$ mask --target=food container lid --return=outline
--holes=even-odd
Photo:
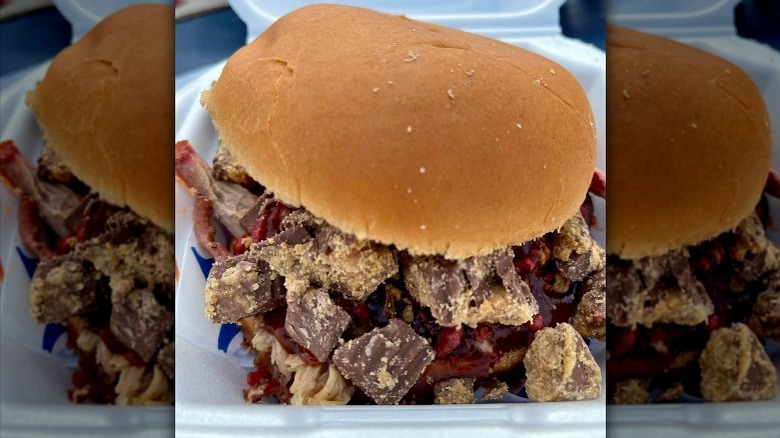
[[[454,2],[438,0],[427,1],[411,0],[341,0],[339,4],[364,7],[387,13],[403,15],[413,19],[455,28],[496,38],[522,38],[560,35],[559,9],[565,0],[529,0],[520,2],[501,0],[463,0]],[[272,2],[260,0],[228,0],[231,6],[248,27],[247,44],[277,19],[289,12],[312,3],[311,1],[299,0],[280,2]]]

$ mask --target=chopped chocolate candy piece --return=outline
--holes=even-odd
[[[485,401],[490,400],[499,400],[510,391],[507,384],[493,377],[489,377],[481,384],[484,391],[479,399]]]
[[[396,254],[388,247],[364,240],[359,240],[353,236],[345,234],[302,211],[296,211],[282,221],[282,233],[258,245],[258,253],[278,273],[297,285],[309,283],[343,292],[346,297],[353,300],[361,300],[366,297],[388,278],[396,274],[398,270]],[[314,239],[306,239],[303,232],[314,233]]]
[[[110,329],[119,341],[136,352],[146,363],[151,360],[161,345],[166,334],[173,324],[173,314],[157,302],[153,293],[147,290],[135,290],[125,296],[123,300],[118,302],[112,302],[112,311],[110,319]]]
[[[41,323],[51,323],[62,322],[72,316],[94,310],[96,303],[99,274],[95,271],[90,263],[80,259],[71,253],[67,255],[40,262],[35,272],[30,285],[30,312],[35,321]]]
[[[494,374],[500,374],[508,371],[518,366],[522,363],[527,352],[527,346],[519,346],[503,352],[499,357],[498,361],[490,368],[490,372]]]
[[[554,235],[554,241],[552,255],[561,274],[567,279],[573,281],[580,281],[592,272],[602,270],[605,265],[605,252],[592,238],[589,228],[581,214],[577,211]]]
[[[752,309],[748,324],[751,329],[756,335],[780,340],[780,271],[771,276],[765,281],[766,289],[758,295]]]
[[[434,404],[442,405],[455,404],[472,404],[475,402],[474,389],[474,378],[451,378],[449,379],[437,382],[434,386]]]
[[[409,325],[398,319],[393,319],[385,328],[376,328],[336,349],[333,355],[333,361],[339,371],[379,404],[397,404],[415,383],[428,365],[433,361],[435,355],[429,344],[412,330]]]
[[[526,390],[529,398],[538,401],[559,401],[593,399],[598,397],[601,391],[601,372],[583,339],[569,324],[561,323],[554,328],[545,328],[537,333],[524,359],[527,372]]]
[[[251,186],[254,182],[248,174],[243,166],[237,162],[230,151],[220,142],[217,151],[213,160],[212,173],[215,179],[223,181],[227,181],[246,186]]]
[[[37,173],[38,178],[49,182],[67,184],[71,183],[75,178],[69,169],[56,154],[52,147],[45,141],[38,160]]]
[[[766,352],[753,332],[745,324],[737,323],[728,328],[720,328],[711,333],[710,338],[699,360],[702,373],[701,388],[702,395],[706,400],[721,402],[771,399],[775,396],[777,381],[776,371]]]
[[[298,227],[302,227],[308,230],[312,235],[316,235],[322,228],[325,224],[325,221],[315,216],[303,209],[299,209],[293,211],[282,219],[280,226],[282,230]]]
[[[223,323],[234,322],[244,317],[266,312],[284,304],[284,296],[283,279],[270,269],[266,262],[258,258],[256,254],[252,251],[214,263],[205,286],[206,315],[212,323]]]
[[[248,235],[251,235],[253,228],[263,213],[266,207],[274,198],[269,194],[262,194],[239,220],[239,225],[246,231]],[[257,236],[262,237],[266,236]]]
[[[275,236],[274,237],[274,241],[277,243],[283,243],[289,245],[298,245],[309,241],[312,237],[304,227],[296,226],[282,231]]]
[[[727,252],[733,265],[732,291],[739,292],[744,292],[744,282],[756,281],[766,273],[780,269],[780,250],[769,239],[764,228],[757,215],[753,213],[741,222],[731,234]]]
[[[175,352],[175,342],[169,342],[164,345],[159,351],[157,355],[157,363],[158,365],[169,379],[174,380],[175,370],[174,362]]]
[[[662,256],[644,258],[639,260],[629,261],[611,258],[607,266],[607,313],[613,324],[620,327],[633,327],[638,324],[649,327],[658,322],[685,325],[695,325],[705,322],[714,311],[714,306],[703,285],[692,275],[688,261],[688,249],[672,251]]]
[[[293,340],[311,352],[321,362],[326,361],[337,344],[341,335],[350,323],[351,318],[347,312],[333,302],[328,293],[323,290],[310,289],[294,302],[288,305],[285,322],[285,329]]]
[[[173,235],[128,210],[123,210],[114,214],[107,220],[104,233],[90,240],[76,246],[75,251],[79,256],[92,262],[97,270],[110,278],[113,300],[121,300],[122,296],[134,290],[138,281],[150,288],[158,285],[173,290],[174,266]]]
[[[604,341],[606,340],[606,284],[604,271],[601,271],[592,277],[586,280],[583,287],[584,293],[573,317],[572,316],[571,324],[582,336],[594,338]]]
[[[681,382],[674,382],[669,386],[661,390],[655,397],[655,401],[662,402],[671,402],[679,400],[680,396],[684,393],[684,387]]]
[[[687,367],[695,363],[700,355],[700,347],[690,347],[695,349],[693,350],[676,352],[673,359],[667,366],[667,371],[672,372],[677,371]],[[653,348],[660,353],[664,354],[668,354],[669,350],[665,342],[661,341],[653,344]]]
[[[513,266],[511,249],[497,251],[487,256],[469,258],[464,260],[447,260],[439,256],[424,256],[411,258],[404,266],[404,277],[407,289],[422,305],[429,307],[440,326],[455,327],[464,324],[474,327],[481,323],[499,323],[509,325],[520,325],[529,321],[538,311],[538,306],[532,295],[529,287],[517,274]]]
[[[650,384],[650,379],[636,379],[632,378],[618,381],[611,385],[610,403],[615,404],[646,404],[650,402],[649,386]]]
[[[734,262],[735,268],[743,279],[750,281],[756,280],[763,273],[780,268],[780,250],[771,243],[757,215],[753,213],[741,222],[732,233],[731,244],[728,248],[728,255]]]

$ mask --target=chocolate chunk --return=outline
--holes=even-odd
[[[775,246],[768,246],[766,250],[757,254],[751,254],[741,261],[733,261],[733,271],[738,280],[745,282],[757,281],[763,274],[769,270],[769,266],[775,263],[774,258],[780,257],[780,254],[774,254]]]
[[[506,383],[499,380],[494,377],[489,377],[482,382],[482,387],[484,391],[480,397],[480,400],[486,401],[489,400],[497,400],[501,399],[504,395],[508,393],[509,391],[508,385]]]
[[[282,231],[275,236],[274,237],[274,241],[278,243],[283,243],[289,245],[297,245],[302,244],[310,240],[312,237],[309,233],[305,228],[300,226],[296,226]]]
[[[740,293],[746,291],[746,283],[760,280],[765,274],[780,271],[780,248],[774,245],[767,235],[763,225],[756,214],[752,214],[745,219],[730,233],[724,235],[723,239],[726,243],[728,259],[733,274],[729,285],[732,292]]]
[[[707,400],[720,402],[731,401],[764,400],[773,398],[776,392],[777,382],[776,370],[755,334],[745,324],[737,323],[728,328],[721,328],[713,331],[699,360],[702,373],[702,378],[700,386],[703,397]]]
[[[758,295],[752,309],[748,324],[751,329],[756,335],[780,340],[780,270],[775,275],[768,277],[765,281],[765,290]]]
[[[471,378],[451,378],[443,381],[436,382],[434,386],[434,404],[440,405],[457,404],[471,404],[475,403],[474,386],[475,379]]]
[[[571,320],[571,324],[582,336],[594,338],[604,341],[606,340],[606,283],[604,271],[600,271],[592,277],[587,279],[583,285],[583,294],[581,299]]]
[[[70,170],[62,161],[51,146],[45,141],[37,162],[37,177],[45,181],[62,184],[70,184],[76,180]]]
[[[105,226],[105,232],[94,238],[75,246],[75,252],[78,256],[91,261],[99,272],[110,278],[113,300],[121,301],[123,295],[132,291],[139,283],[144,287],[152,288],[158,286],[162,289],[173,290],[174,266],[174,239],[172,234],[127,210],[120,210],[109,217]]]
[[[379,404],[397,404],[415,383],[428,365],[433,361],[435,355],[429,344],[400,319],[393,319],[385,328],[376,328],[336,349],[333,355],[333,361],[340,372]]]
[[[566,221],[558,231],[554,233],[552,255],[559,270],[566,279],[573,281],[582,281],[589,273],[603,269],[605,264],[605,253],[593,239],[586,222],[578,211],[573,217]]]
[[[671,402],[678,401],[684,392],[684,385],[680,382],[674,382],[669,385],[661,389],[657,394],[654,399],[655,402]]]
[[[601,372],[583,339],[569,324],[561,323],[554,328],[545,328],[537,332],[534,340],[529,348],[524,360],[527,372],[526,390],[529,398],[538,401],[556,401],[594,399],[601,394]]]
[[[272,237],[285,229],[282,225],[285,217],[295,211],[268,193],[259,197],[256,201],[239,220],[241,227],[245,230],[248,235],[259,241]]]
[[[649,327],[658,322],[685,325],[695,325],[705,322],[714,311],[714,306],[703,285],[692,275],[688,261],[688,249],[672,250],[664,255],[628,261],[613,257],[607,265],[607,313],[613,324],[620,327],[633,327],[639,324]]]
[[[741,222],[731,234],[728,249],[728,256],[732,260],[736,274],[745,281],[754,281],[768,271],[780,269],[780,251],[769,239],[764,228],[757,215],[753,213]]]
[[[255,252],[251,251],[214,264],[209,274],[205,287],[206,315],[212,323],[221,323],[234,322],[244,317],[266,312],[284,304],[284,296],[283,279],[270,269],[267,263],[258,257]]]
[[[35,272],[30,285],[30,312],[35,321],[41,323],[51,323],[62,322],[72,316],[95,310],[96,306],[100,275],[94,269],[91,263],[84,261],[72,253],[40,262]]]
[[[649,389],[650,379],[639,379],[631,378],[618,381],[614,383],[610,384],[610,395],[609,402],[612,404],[646,404],[650,402],[650,393]]]
[[[286,277],[288,290],[307,288],[309,284],[340,291],[350,300],[363,300],[388,278],[396,274],[398,269],[396,254],[388,247],[356,238],[341,232],[304,211],[299,210],[291,214],[283,220],[281,234],[258,245],[258,252],[263,259],[267,261],[273,270]],[[313,239],[305,239],[304,230],[315,237]]]
[[[500,374],[511,370],[522,364],[527,350],[527,346],[517,346],[503,351],[499,357],[497,362],[492,365],[489,371],[494,374]]]
[[[215,179],[223,181],[231,182],[242,185],[246,187],[253,185],[254,181],[248,174],[243,166],[236,161],[232,153],[220,142],[213,160],[212,173]]]
[[[89,213],[99,201],[96,195],[88,195],[81,198],[79,205],[71,212],[65,220],[66,226],[71,230],[75,230],[79,225],[84,216],[88,215]]]
[[[411,258],[405,261],[403,266],[405,283],[408,290],[421,304],[430,308],[432,314],[440,326],[455,327],[464,324],[474,327],[481,323],[499,323],[509,325],[520,325],[530,320],[538,311],[538,306],[531,293],[529,286],[518,276],[513,267],[511,250],[505,249],[486,256],[474,257],[462,260],[448,260],[438,256],[424,256]]]
[[[239,220],[239,223],[244,230],[250,235],[255,225],[260,218],[267,204],[273,200],[272,196],[268,194],[263,194],[255,202]]]
[[[565,261],[556,259],[555,262],[558,269],[564,278],[573,281],[581,281],[590,272],[591,258],[591,253],[588,252],[583,254],[571,254],[568,260]]]
[[[111,331],[119,341],[136,352],[145,362],[149,362],[155,355],[162,344],[166,334],[173,324],[173,314],[157,302],[153,293],[147,290],[135,290],[125,296],[121,302],[113,302],[110,324]]]
[[[350,323],[351,318],[347,312],[333,302],[328,293],[323,290],[310,289],[294,302],[288,305],[285,322],[285,328],[293,340],[311,352],[321,362],[326,361],[337,344],[341,335]]]
[[[302,227],[308,230],[311,235],[316,235],[326,225],[325,221],[315,216],[303,209],[299,209],[291,212],[283,218],[280,225],[280,229],[284,230],[297,227]]]
[[[158,365],[169,379],[174,380],[175,372],[174,360],[175,354],[175,342],[169,342],[164,345],[157,353],[157,363]]]

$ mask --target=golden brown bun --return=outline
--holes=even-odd
[[[607,32],[608,89],[607,93],[608,123],[607,173],[610,179],[607,246],[608,252],[632,259],[661,254],[679,246],[695,244],[733,228],[755,208],[766,180],[770,162],[770,129],[766,109],[758,89],[743,71],[730,62],[695,48],[653,35],[610,26]]]
[[[76,43],[65,49],[54,58],[42,82],[27,95],[27,101],[44,131],[45,139],[74,174],[110,203],[126,206],[169,231],[173,230],[173,98],[173,37],[174,9],[168,6],[148,4],[128,7],[105,18]]]
[[[230,58],[214,86],[202,94],[202,104],[211,115],[223,141],[252,176],[290,205],[301,205],[346,232],[421,254],[443,254],[453,259],[482,254],[500,247],[525,241],[561,226],[580,207],[590,182],[596,154],[595,130],[587,97],[572,75],[559,65],[536,54],[491,39],[360,8],[329,5],[303,7],[279,19],[259,37]]]

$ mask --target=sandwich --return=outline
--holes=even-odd
[[[69,400],[122,405],[171,404],[173,400],[174,364],[173,321],[174,262],[173,255],[173,191],[168,177],[173,160],[171,123],[173,102],[172,65],[172,40],[173,8],[160,5],[139,5],[124,9],[105,18],[73,45],[63,50],[51,63],[42,81],[25,97],[43,132],[44,144],[36,165],[29,161],[10,139],[0,145],[0,172],[4,182],[19,195],[18,222],[20,235],[27,253],[32,253],[38,262],[30,283],[30,315],[36,322],[61,325],[67,331],[67,344],[78,356],[79,370],[73,372]],[[8,290],[3,293],[24,293]]]
[[[779,196],[776,173],[770,173],[771,135],[767,111],[757,86],[739,67],[710,53],[661,37],[618,27],[608,27],[608,169],[612,180],[607,238],[608,377],[610,402],[623,404],[686,400],[731,401],[768,399],[776,396],[776,371],[761,341],[780,338],[780,250],[768,239],[768,195]]]
[[[201,247],[216,258],[205,285],[205,316],[213,323],[238,323],[255,357],[256,369],[248,373],[244,398],[249,402],[274,399],[284,404],[432,404],[475,403],[477,388],[482,400],[517,395],[539,401],[596,399],[601,391],[601,373],[584,338],[605,339],[604,250],[592,239],[593,211],[588,191],[594,181],[596,134],[588,98],[571,74],[553,61],[517,47],[477,35],[355,7],[314,4],[287,14],[228,60],[217,81],[200,98],[220,137],[212,167],[184,139],[176,144],[176,174],[195,197],[194,229]],[[596,177],[594,185],[605,191],[605,179]]]

